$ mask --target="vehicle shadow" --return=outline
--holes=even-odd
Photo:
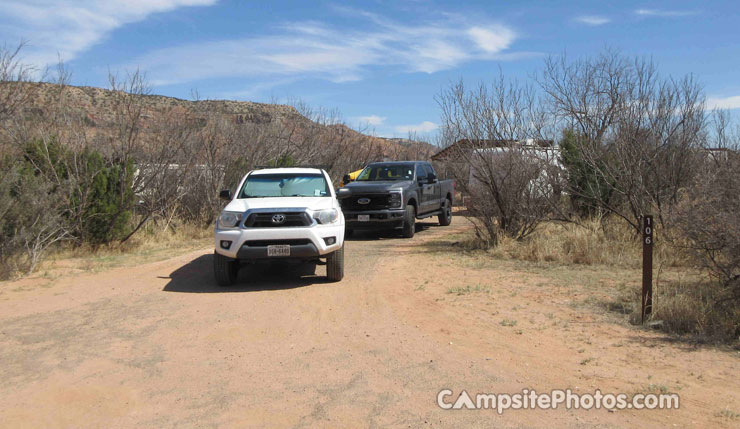
[[[277,261],[268,264],[246,265],[240,269],[237,280],[234,285],[226,287],[219,286],[215,281],[213,274],[213,254],[209,254],[200,256],[172,272],[169,277],[169,281],[162,290],[168,292],[193,293],[227,293],[291,289],[329,282],[324,276],[318,276],[314,273],[318,268],[312,264],[299,264]]]
[[[401,239],[401,231],[392,229],[376,230],[363,230],[359,229],[354,231],[354,233],[349,237],[345,235],[345,241],[372,241],[392,239]],[[418,220],[415,224],[415,233],[423,232],[431,228],[439,227],[439,223],[423,223]]]

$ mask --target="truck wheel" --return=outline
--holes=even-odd
[[[451,224],[452,216],[452,205],[449,199],[445,199],[445,201],[441,209],[442,213],[438,217],[439,224],[442,226],[447,226]]]
[[[328,280],[332,282],[336,282],[341,281],[344,275],[344,244],[342,247],[327,256],[327,276]]]
[[[239,264],[238,261],[214,252],[214,261],[213,265],[215,278],[218,285],[221,286],[231,286],[236,280],[239,268]]]
[[[415,233],[415,209],[413,205],[407,205],[403,223],[402,236],[405,238],[412,238]]]

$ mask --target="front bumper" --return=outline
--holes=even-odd
[[[344,224],[339,221],[335,224],[325,225],[316,225],[308,227],[247,228],[229,229],[215,229],[215,252],[228,257],[243,260],[276,259],[313,259],[324,256],[341,248],[344,240]],[[267,257],[267,248],[268,244],[289,244],[291,248],[290,256]],[[330,245],[325,239],[334,237],[334,243]],[[228,247],[224,246],[228,241]]]
[[[267,248],[267,244],[250,245],[248,241],[237,250],[237,259],[242,260],[281,259],[279,258],[300,259],[314,259],[320,257],[320,254],[316,246],[312,242],[296,244],[290,244],[290,256],[268,256]],[[284,244],[276,241],[275,244]]]
[[[346,225],[350,229],[374,229],[395,228],[402,227],[405,214],[405,209],[387,209],[385,210],[351,211],[343,211]],[[365,215],[369,216],[368,221],[358,221],[358,215]]]

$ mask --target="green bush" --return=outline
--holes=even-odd
[[[104,244],[123,237],[128,233],[132,214],[131,210],[134,199],[132,188],[133,171],[134,171],[132,162],[125,166],[118,163],[107,166],[99,153],[92,151],[86,151],[82,157],[85,163],[87,175],[84,179],[84,183],[76,192],[89,194],[88,205],[81,210],[82,219],[80,235],[81,241],[96,245]]]
[[[572,206],[581,217],[590,218],[596,215],[604,214],[602,208],[609,205],[612,195],[610,188],[603,177],[599,174],[593,163],[584,159],[584,154],[591,151],[583,151],[583,146],[589,143],[571,129],[566,129],[560,142],[561,154],[561,161],[567,172],[568,184],[568,189]]]
[[[64,203],[58,186],[35,173],[28,162],[21,161],[17,157],[5,156],[0,163],[0,275],[4,278],[13,273],[22,271],[30,272],[51,245],[68,237],[67,220],[61,215]]]
[[[67,149],[55,139],[47,143],[37,140],[29,143],[25,148],[19,186],[23,188],[36,187],[33,183],[38,181],[47,182],[49,190],[46,195],[39,195],[39,198],[64,202],[62,206],[55,209],[68,221],[70,236],[79,242],[95,245],[104,244],[123,237],[128,231],[134,199],[132,184],[134,171],[133,164],[123,165],[119,162],[107,162],[100,153],[89,149],[78,152]]]
[[[268,166],[277,168],[284,167],[292,167],[296,165],[296,160],[289,154],[284,154],[279,157],[271,160],[268,162]]]

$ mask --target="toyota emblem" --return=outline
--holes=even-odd
[[[371,198],[360,198],[356,201],[360,204],[369,204],[371,200],[369,199]]]
[[[285,215],[281,214],[276,214],[272,216],[272,223],[276,224],[280,224],[284,223],[286,219]]]

